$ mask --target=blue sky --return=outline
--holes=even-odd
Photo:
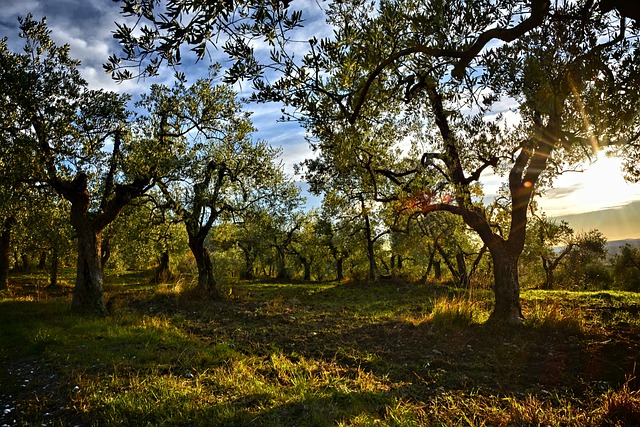
[[[72,57],[81,60],[80,71],[91,87],[133,94],[143,93],[151,83],[163,83],[169,85],[173,84],[173,71],[165,70],[159,77],[138,81],[129,81],[118,85],[104,71],[102,66],[110,54],[121,54],[121,49],[112,33],[116,28],[114,22],[122,22],[126,19],[121,15],[119,4],[108,0],[0,0],[0,37],[8,37],[10,46],[16,51],[22,50],[23,42],[18,36],[18,16],[26,16],[29,12],[38,20],[45,16],[53,38],[59,44],[69,44]],[[246,109],[253,112],[252,119],[257,129],[256,138],[267,140],[273,146],[282,148],[282,158],[286,172],[293,176],[293,165],[302,161],[310,155],[303,131],[297,123],[277,121],[281,116],[281,106],[274,104],[247,104]],[[303,11],[307,15],[306,28],[320,36],[328,30],[316,1],[297,0],[294,7]],[[193,82],[200,76],[205,76],[210,63],[207,59],[198,63],[190,61],[187,48],[183,52],[183,65],[180,70],[186,73],[189,82]],[[250,88],[237,86],[240,96],[247,95]],[[319,201],[307,193],[309,205],[317,206]],[[306,183],[300,183],[302,189],[306,188]]]
[[[9,45],[16,50],[21,48],[23,42],[18,37],[18,17],[31,12],[36,20],[45,16],[53,37],[60,44],[68,43],[73,57],[82,60],[81,72],[92,88],[100,88],[134,94],[144,92],[151,83],[173,84],[173,73],[168,70],[159,77],[142,81],[133,81],[117,84],[103,70],[102,65],[110,54],[120,53],[120,47],[112,36],[115,26],[114,22],[123,22],[118,3],[106,0],[0,0],[0,36],[9,38]],[[619,161],[599,156],[598,161],[584,173],[568,173],[558,178],[539,203],[549,216],[559,216],[610,209],[624,209],[634,201],[640,200],[640,184],[626,184],[622,178]],[[267,141],[273,146],[282,148],[285,171],[293,175],[293,166],[311,155],[302,129],[295,123],[278,122],[281,106],[274,104],[249,104],[246,108],[253,113],[254,124],[258,129],[256,137]],[[291,8],[302,11],[306,19],[305,26],[300,32],[300,48],[302,53],[310,34],[320,38],[330,34],[331,29],[326,25],[320,8],[323,3],[315,0],[294,0]],[[206,60],[198,64],[191,64],[183,51],[183,70],[191,82],[205,73],[210,62]],[[502,180],[497,177],[488,176],[484,181],[486,194],[495,191]],[[318,206],[318,200],[311,197],[308,204]],[[303,190],[307,186],[301,182]]]

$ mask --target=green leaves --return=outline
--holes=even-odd
[[[276,38],[300,26],[303,21],[302,11],[289,11],[289,1],[272,0],[264,1],[249,0],[204,2],[191,0],[166,0],[162,2],[155,0],[116,0],[122,3],[122,15],[140,18],[135,29],[118,23],[114,36],[122,47],[123,55],[111,55],[103,66],[118,81],[139,77],[156,76],[162,64],[177,65],[181,62],[180,48],[184,45],[189,46],[198,59],[205,59],[209,47],[216,49],[221,48],[234,63],[226,79],[232,82],[243,79],[254,79],[260,72],[263,67],[256,62],[252,52],[247,45],[247,40],[262,37],[272,46],[275,42]],[[135,76],[128,68],[143,70]],[[139,35],[134,35],[134,29],[138,30]]]

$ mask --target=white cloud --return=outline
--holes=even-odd
[[[607,157],[604,152],[600,152],[596,161],[583,172],[574,172],[563,174],[555,180],[553,189],[548,191],[546,195],[539,200],[540,207],[550,216],[559,216],[601,210],[623,206],[640,199],[640,184],[625,182],[622,171],[622,159],[615,157]]]

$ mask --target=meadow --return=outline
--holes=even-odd
[[[150,285],[151,272],[133,272],[111,277],[105,292],[110,314],[106,317],[80,317],[69,311],[73,272],[67,271],[68,279],[54,289],[37,285],[47,281],[34,275],[12,277],[10,289],[0,294],[0,426],[41,425],[302,426],[528,426],[539,425],[592,426],[640,426],[640,383],[636,377],[636,363],[640,355],[640,294],[611,291],[591,292],[523,291],[522,300],[526,320],[521,326],[503,327],[486,323],[491,305],[491,292],[455,289],[442,284],[415,284],[392,279],[376,282],[279,283],[272,281],[239,281],[225,286],[226,300],[219,302],[202,301],[191,294],[191,278],[184,277],[171,284]]]

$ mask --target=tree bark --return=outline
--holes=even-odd
[[[74,226],[77,236],[77,263],[76,282],[74,287],[71,307],[73,312],[84,314],[92,314],[105,315],[107,311],[103,295],[103,285],[104,279],[100,253],[100,245],[101,233],[97,231],[86,221],[74,221]]]
[[[0,290],[8,289],[8,278],[10,263],[10,252],[11,230],[15,222],[14,217],[9,217],[4,220],[2,231],[0,235]]]
[[[440,281],[442,277],[441,265],[441,261],[440,260],[437,260],[433,261],[434,272],[434,276],[435,280]]]
[[[40,254],[38,265],[38,269],[40,270],[44,270],[46,267],[47,254],[46,251],[42,251]]]
[[[311,260],[308,259],[300,256],[301,263],[303,264],[304,272],[303,280],[306,281],[311,281]]]
[[[344,263],[343,259],[344,258],[340,257],[336,259],[336,281],[340,281],[344,280],[344,266],[343,268]]]
[[[456,255],[456,259],[458,276],[459,285],[464,288],[470,288],[470,282],[468,272],[467,274],[466,261],[464,255],[460,250]]]
[[[291,279],[286,267],[286,256],[284,248],[280,247],[281,246],[276,246],[276,264],[277,272],[276,279],[285,280]]]
[[[545,290],[549,290],[553,289],[554,283],[554,273],[553,275],[554,270],[551,266],[551,265],[546,258],[542,257],[543,268],[545,272],[545,280],[541,288]]]
[[[101,260],[102,268],[104,269],[106,264],[110,258],[111,254],[110,236],[109,236],[107,232],[107,235],[102,237],[100,249],[101,253]]]
[[[189,246],[195,258],[198,272],[198,281],[196,289],[198,293],[208,299],[215,300],[220,300],[224,298],[215,278],[213,267],[207,248],[206,249],[204,239],[189,235]]]
[[[20,257],[22,262],[21,271],[25,273],[29,272],[30,269],[29,258],[27,254],[23,252]]]
[[[494,266],[494,284],[495,306],[489,320],[494,322],[503,323],[519,324],[523,320],[519,294],[518,261],[520,252],[512,250],[507,242],[503,241],[497,244],[489,246],[489,250],[491,254]]]
[[[158,284],[161,283],[167,283],[169,282],[174,278],[170,270],[169,263],[170,258],[168,250],[163,250],[160,257],[159,264],[155,272],[154,283]]]
[[[243,252],[245,260],[245,264],[244,269],[240,274],[240,278],[244,280],[252,280],[254,277],[254,269],[255,257],[250,246],[245,244],[239,244],[239,246]]]
[[[365,222],[365,236],[367,244],[367,253],[369,264],[369,281],[375,281],[377,276],[376,271],[376,267],[374,247],[374,242],[372,237],[372,233],[370,220],[369,216],[365,214],[364,216]]]

